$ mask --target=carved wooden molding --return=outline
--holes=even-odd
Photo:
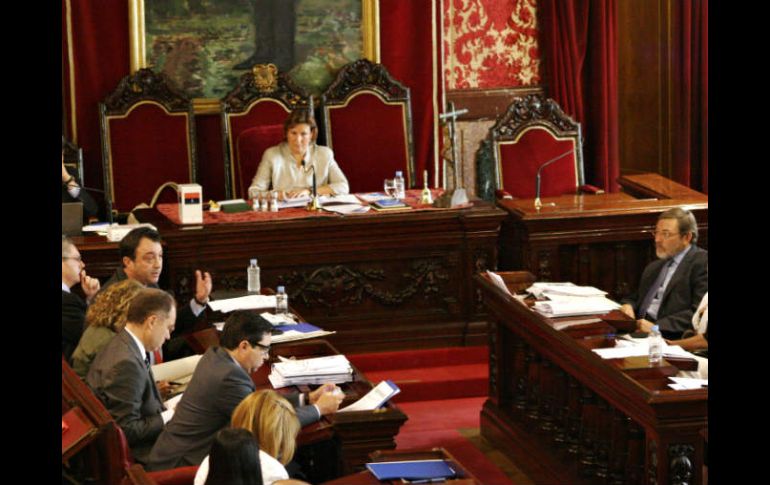
[[[287,73],[278,73],[277,68],[271,64],[257,64],[248,72],[242,75],[237,86],[223,98],[223,112],[230,113],[239,113],[247,111],[249,107],[254,100],[266,98],[278,101],[291,110],[302,108],[313,109],[312,97],[307,94],[305,90],[294,83]]]
[[[515,139],[521,131],[535,123],[545,125],[560,136],[572,135],[576,137],[579,133],[579,124],[563,112],[557,103],[552,99],[540,94],[531,94],[520,97],[516,97],[509,106],[505,113],[490,130],[491,137],[498,140]]]
[[[162,73],[156,73],[148,68],[144,68],[122,78],[116,89],[106,97],[103,103],[106,115],[117,115],[125,113],[136,103],[146,100],[152,100],[161,104],[170,112],[192,112],[192,101],[177,89],[172,80]]]
[[[381,269],[355,270],[343,265],[321,267],[309,273],[292,272],[279,278],[281,284],[294,289],[290,294],[292,300],[301,302],[306,305],[320,305],[328,308],[360,304],[367,298],[386,306],[398,306],[420,293],[426,298],[437,297],[444,293],[444,288],[449,279],[448,271],[446,266],[434,260],[412,262],[410,270],[401,276],[405,283],[397,293],[379,289],[373,283],[385,280],[385,271]]]
[[[410,96],[409,89],[392,77],[384,65],[372,62],[366,59],[359,59],[341,68],[334,81],[321,96],[322,105],[333,105],[344,104],[348,96],[357,90],[364,89],[376,91],[389,101],[409,101]]]
[[[669,446],[668,452],[669,458],[669,471],[670,483],[677,485],[684,485],[692,483],[694,477],[693,472],[693,464],[695,450],[694,446],[687,444],[674,444]]]

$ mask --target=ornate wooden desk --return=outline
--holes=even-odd
[[[501,226],[500,239],[499,267],[503,270],[526,270],[535,274],[540,281],[567,281],[604,288],[615,300],[627,296],[637,287],[644,267],[655,258],[654,243],[650,233],[654,228],[659,214],[672,207],[684,207],[692,211],[698,221],[699,235],[698,246],[708,249],[708,197],[656,174],[622,176],[619,181],[625,192],[593,195],[573,195],[543,198],[543,206],[540,210],[534,209],[534,199],[501,200],[497,205],[509,214]]]
[[[214,290],[246,289],[246,267],[251,258],[258,258],[263,286],[285,285],[292,305],[312,323],[338,333],[329,339],[342,352],[359,352],[383,349],[460,345],[464,343],[482,344],[486,339],[486,325],[478,291],[471,276],[480,270],[496,268],[498,230],[505,213],[487,202],[474,201],[474,206],[464,209],[375,213],[343,217],[308,217],[296,219],[209,225],[188,228],[173,224],[154,209],[137,210],[139,220],[154,223],[164,239],[164,265],[160,286],[172,290],[180,301],[190,299],[196,268],[212,273]],[[74,237],[90,275],[106,278],[119,266],[117,243],[108,243],[104,237]]]
[[[707,426],[708,389],[677,391],[667,388],[668,378],[678,370],[666,360],[661,366],[650,367],[646,357],[604,360],[589,349],[607,344],[612,327],[602,322],[589,331],[583,327],[576,333],[554,330],[549,321],[493,284],[486,275],[476,275],[485,303],[490,313],[490,394],[481,411],[481,434],[498,446],[537,483],[604,484],[702,484],[704,442],[701,433]],[[501,274],[512,293],[528,285],[524,272]]]

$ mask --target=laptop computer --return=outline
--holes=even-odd
[[[69,236],[76,236],[82,234],[83,218],[83,202],[62,202],[62,234]]]

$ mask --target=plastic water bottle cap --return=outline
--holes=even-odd
[[[250,264],[253,266],[256,266],[257,264],[257,260],[258,259],[254,258],[250,260]]]
[[[285,291],[285,290],[284,286],[278,286],[277,288],[277,292],[281,293]]]
[[[659,327],[658,325],[654,325],[652,328],[653,331],[658,332],[659,332]]]
[[[402,177],[403,175],[402,171],[396,171],[396,177]]]

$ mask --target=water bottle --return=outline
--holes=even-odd
[[[405,182],[402,171],[396,171],[394,181],[396,195],[394,196],[398,199],[405,199]]]
[[[648,337],[649,353],[649,362],[651,366],[655,366],[659,365],[662,359],[663,348],[664,342],[658,325],[654,325]]]
[[[260,269],[257,265],[257,259],[255,258],[250,260],[250,265],[247,269],[247,291],[250,293],[260,293]]]
[[[286,316],[288,313],[288,296],[285,291],[285,286],[278,286],[276,294],[276,303],[275,314],[279,316]]]

